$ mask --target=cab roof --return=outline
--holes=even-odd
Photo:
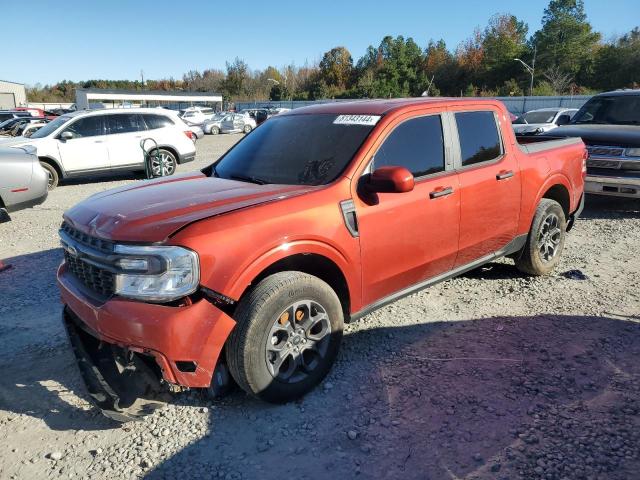
[[[454,104],[477,104],[496,105],[497,100],[485,98],[461,97],[418,97],[414,98],[407,98],[363,100],[332,102],[297,108],[288,112],[279,115],[316,114],[345,114],[368,115],[384,115],[391,112],[418,106],[435,106],[443,104],[449,105]]]

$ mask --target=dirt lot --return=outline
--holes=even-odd
[[[640,202],[589,198],[584,216],[570,234],[562,263],[554,276],[530,279],[517,273],[508,260],[498,262],[395,303],[347,327],[340,359],[325,383],[301,401],[283,406],[262,404],[237,391],[223,401],[212,403],[194,392],[178,395],[172,404],[140,423],[119,425],[102,416],[88,403],[59,319],[61,310],[53,276],[62,256],[56,235],[63,211],[90,194],[139,179],[132,176],[69,183],[53,191],[44,205],[14,214],[12,223],[0,225],[0,255],[14,267],[0,274],[0,464],[0,478],[244,478],[348,478],[469,479],[474,478],[527,479],[636,479],[640,470],[640,234]],[[179,168],[183,171],[202,167],[229,147],[239,136],[218,136],[199,141],[197,162]]]

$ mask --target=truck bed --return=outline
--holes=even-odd
[[[582,142],[582,140],[578,137],[555,137],[546,135],[544,136],[515,136],[521,151],[528,154],[537,153]]]

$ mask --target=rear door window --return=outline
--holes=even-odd
[[[115,134],[136,132],[146,130],[146,126],[140,114],[115,114],[106,116],[110,135],[111,134]]]
[[[494,113],[491,111],[476,111],[474,112],[459,112],[455,113],[455,117],[458,131],[461,153],[461,161],[463,167],[480,163],[494,160],[501,156],[503,152],[499,133]]]
[[[397,126],[386,139],[375,155],[373,163],[374,169],[384,166],[401,166],[407,168],[415,177],[419,177],[443,171],[445,170],[445,161],[444,144],[441,115],[431,115],[410,119]]]
[[[143,116],[148,129],[150,130],[155,129],[167,127],[174,125],[173,121],[164,115],[159,115],[147,114]]]

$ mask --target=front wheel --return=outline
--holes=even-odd
[[[300,272],[279,272],[266,278],[241,300],[234,317],[237,323],[226,346],[227,363],[234,379],[246,392],[265,401],[283,403],[296,399],[314,388],[328,373],[338,353],[343,331],[343,311],[337,295],[329,285],[316,277]]]
[[[213,135],[218,135],[219,133],[219,128],[214,126],[214,127],[211,128],[210,133]]]
[[[549,274],[559,262],[564,247],[566,236],[566,218],[563,209],[556,201],[549,199],[542,199],[538,205],[526,243],[519,257],[515,260],[518,270],[536,276]]]
[[[245,125],[243,130],[246,135],[252,131],[252,126],[247,124],[248,125]]]

